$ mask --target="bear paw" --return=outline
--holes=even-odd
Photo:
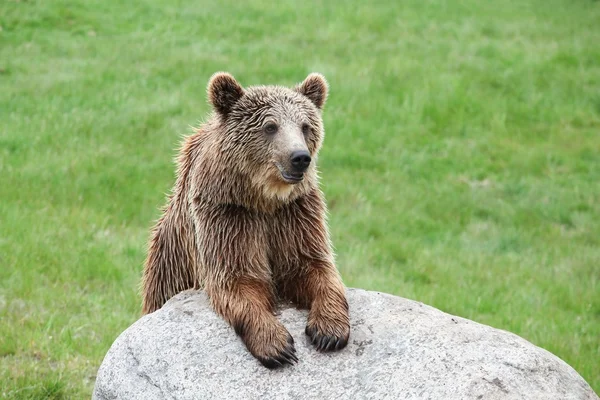
[[[320,318],[310,319],[306,327],[305,332],[310,338],[311,341],[318,351],[333,351],[342,349],[347,345],[349,337],[350,329],[349,321],[345,319],[341,321],[337,319],[327,319],[322,317]]]
[[[286,364],[293,364],[298,362],[294,345],[294,339],[285,328],[281,327],[281,331],[277,332],[272,335],[259,335],[268,338],[268,340],[258,342],[258,340],[246,340],[246,345],[254,357],[264,366],[270,369],[281,367]]]

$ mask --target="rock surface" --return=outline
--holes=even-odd
[[[279,318],[294,337],[299,361],[297,365],[271,371],[264,368],[247,351],[232,329],[210,309],[205,293],[189,291],[174,297],[160,310],[137,321],[115,341],[99,368],[93,399],[399,399],[599,399],[587,383],[569,366],[557,357],[513,334],[450,315],[420,303],[380,293],[349,289],[348,296],[351,313],[351,338],[348,346],[342,352],[323,354],[315,351],[304,334],[307,312],[290,308],[281,310]]]

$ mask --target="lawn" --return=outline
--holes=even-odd
[[[347,285],[388,292],[427,303],[445,311],[513,332],[565,359],[599,392],[600,380],[600,2],[588,0],[546,0],[354,2],[205,2],[154,0],[123,2],[112,0],[3,0],[0,4],[0,397],[10,399],[89,398],[100,361],[116,337],[140,316],[139,284],[148,233],[174,180],[173,156],[182,137],[207,114],[206,84],[213,71],[228,70],[244,85],[271,83],[293,85],[313,70],[325,74],[332,91],[324,112],[327,137],[319,160],[339,268]]]

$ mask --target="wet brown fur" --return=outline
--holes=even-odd
[[[327,94],[327,84],[322,76],[313,73],[300,85],[292,89],[274,86],[242,88],[230,74],[218,73],[209,81],[208,94],[215,112],[196,133],[186,138],[179,155],[176,183],[163,214],[153,230],[143,276],[143,313],[150,313],[160,308],[169,298],[186,289],[204,287],[214,308],[235,330],[252,354],[268,368],[297,361],[292,337],[274,315],[276,301],[280,299],[288,300],[310,310],[306,330],[318,350],[335,350],[345,346],[349,336],[349,319],[344,287],[335,266],[326,221],[326,208],[323,195],[319,189],[316,163],[312,162],[302,182],[292,185],[281,179],[277,144],[262,131],[265,121],[274,120],[296,133],[296,127],[307,123],[311,130],[302,138],[310,154],[315,161],[324,136],[321,113]]]

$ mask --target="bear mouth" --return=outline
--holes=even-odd
[[[281,172],[281,176],[286,183],[294,184],[298,183],[302,181],[304,177],[304,173],[288,173],[284,171],[279,171]]]
[[[301,182],[304,178],[304,172],[289,172],[284,168],[277,162],[274,162],[274,164],[277,168],[280,174],[281,179],[285,182],[289,184],[296,184]]]

